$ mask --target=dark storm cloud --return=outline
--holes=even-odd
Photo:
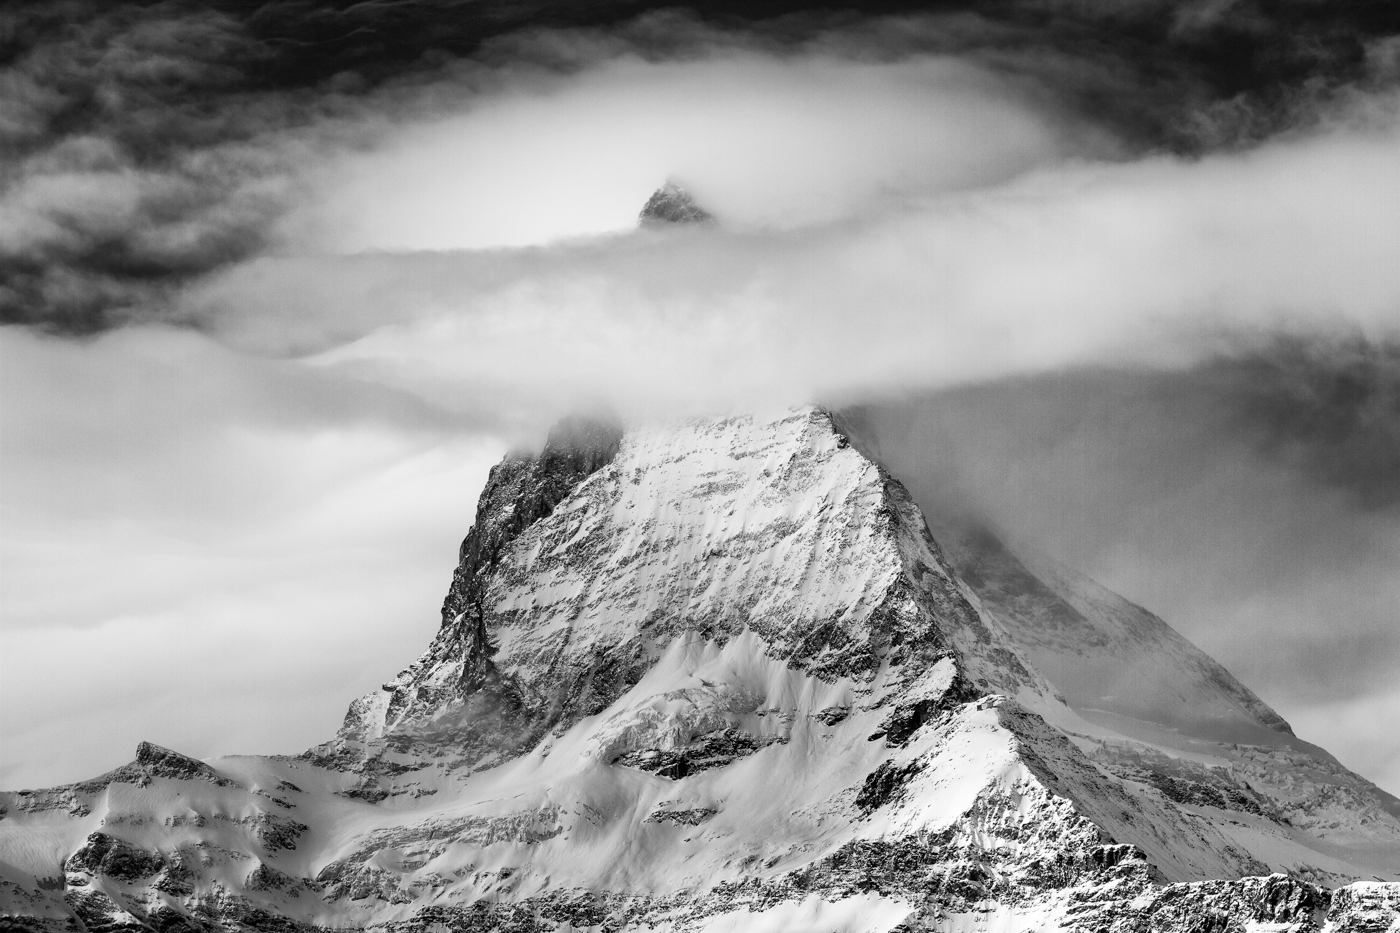
[[[238,94],[243,78],[263,57],[234,20],[216,13],[154,7],[100,8],[72,4],[8,12],[0,143],[4,154],[0,231],[0,313],[4,320],[38,323],[60,330],[90,331],[117,321],[125,310],[144,305],[191,276],[250,254],[281,198],[274,154],[234,145],[249,142],[274,125],[268,108]]]
[[[11,4],[0,17],[0,319],[76,334],[167,315],[169,294],[205,274],[266,251],[279,218],[302,198],[311,167],[328,154],[374,144],[407,115],[449,110],[523,66],[566,72],[623,53],[653,60],[700,55],[717,47],[759,49],[778,55],[801,51],[880,59],[951,53],[1035,86],[1052,106],[1073,108],[1140,150],[1194,151],[1251,141],[1307,122],[1338,94],[1394,78],[1396,56],[1383,37],[1400,29],[1400,14],[1377,5],[1142,2],[1113,6],[1050,1],[939,4],[935,12],[914,3],[832,4],[815,13],[796,2],[710,2],[663,14],[651,3],[549,4],[435,1],[389,3]]]
[[[1347,491],[1361,510],[1392,509],[1400,504],[1400,343],[1373,343],[1362,338],[1343,340],[1281,339],[1236,359],[1212,364],[1202,376],[1217,384],[1230,403],[1241,427],[1252,434],[1263,457],[1293,465],[1318,483]]]

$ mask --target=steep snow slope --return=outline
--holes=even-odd
[[[1346,769],[1322,749],[1296,738],[1284,720],[1219,665],[1154,615],[1041,554],[1017,555],[987,529],[937,516],[933,525],[959,575],[976,591],[982,607],[1089,726],[1065,725],[1103,768],[1121,776],[1153,785],[1177,802],[1233,812],[1235,821],[1259,819],[1286,826],[1289,836],[1319,853],[1387,874],[1400,868],[1400,801]],[[1256,850],[1262,842],[1242,844]]]
[[[1184,806],[1205,806],[1212,814],[1228,813],[1227,830],[1248,838],[1243,844],[1258,852],[1268,844],[1258,835],[1284,833],[1322,858],[1288,868],[1307,876],[1334,881],[1352,875],[1391,877],[1400,867],[1400,800],[1343,767],[1324,750],[1295,737],[1285,721],[1224,669],[1153,614],[1040,553],[1014,551],[978,521],[926,488],[930,523],[951,564],[976,593],[982,607],[1084,721],[1081,725],[1060,722],[1102,767],[1128,779],[1148,783]],[[899,438],[883,437],[892,426],[856,412],[848,429],[877,460],[889,448],[902,457]],[[1327,857],[1349,861],[1353,867],[1324,873],[1319,864]]]
[[[77,786],[3,795],[0,825],[0,908],[30,928],[272,929],[375,927],[392,930],[752,930],[1171,929],[1271,922],[1269,929],[1363,929],[1398,897],[1393,887],[1347,887],[1334,894],[1295,876],[1341,881],[1363,874],[1344,846],[1325,854],[1269,813],[1216,808],[1125,764],[1125,742],[1060,702],[1008,625],[950,567],[904,488],[852,445],[823,410],[630,430],[574,421],[555,434],[540,457],[510,457],[493,471],[444,607],[443,628],[418,663],[351,707],[339,736],[299,758],[225,758],[203,764],[145,745],[132,765]]]
[[[930,522],[958,571],[1010,633],[1030,661],[1055,684],[1070,705],[1091,718],[1117,717],[1115,725],[1126,719],[1155,723],[1195,736],[1216,740],[1280,746],[1294,741],[1289,724],[1224,669],[1156,616],[1054,563],[1015,555],[991,532],[978,526],[960,527],[936,515]]]

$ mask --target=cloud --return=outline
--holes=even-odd
[[[879,437],[882,457],[930,513],[987,520],[1010,540],[1055,556],[1157,613],[1226,666],[1292,722],[1301,736],[1321,743],[1349,765],[1395,791],[1393,764],[1400,742],[1358,713],[1388,704],[1400,655],[1394,608],[1400,601],[1400,507],[1391,466],[1399,454],[1396,347],[1352,338],[1271,341],[1211,357],[1188,367],[1157,371],[1121,368],[1045,373],[877,401],[864,411]],[[1328,729],[1320,727],[1332,710],[1347,712]]]
[[[625,220],[642,184],[634,169],[726,176],[707,193],[736,220],[756,213],[769,223],[828,217],[915,189],[989,181],[1037,161],[1046,149],[1096,153],[1114,141],[1129,151],[1189,151],[1250,143],[1311,120],[1340,96],[1393,79],[1384,24],[1340,5],[1203,6],[1187,17],[1154,2],[1113,10],[1043,1],[1003,9],[969,3],[942,13],[871,16],[784,3],[756,12],[702,4],[697,13],[577,4],[552,10],[441,0],[328,7],[302,2],[212,8],[189,2],[116,6],[72,1],[10,3],[0,14],[5,54],[0,80],[0,320],[86,334],[133,321],[169,320],[171,295],[199,277],[278,248],[298,251],[308,243],[395,247],[517,243],[614,227]],[[815,180],[844,172],[868,182],[801,202],[767,179]],[[630,141],[622,160],[600,140],[605,126]],[[383,221],[377,226],[355,209],[378,193]],[[328,186],[347,189],[349,212],[325,197]],[[771,153],[758,144],[777,136],[789,141]]]
[[[735,228],[791,228],[873,213],[909,197],[994,184],[1066,155],[1109,148],[1106,136],[1083,125],[1072,135],[1067,116],[1048,112],[1014,83],[950,57],[926,57],[874,63],[821,54],[783,57],[722,49],[701,59],[655,63],[627,53],[570,75],[487,96],[462,114],[405,130],[379,149],[334,161],[320,170],[312,203],[287,222],[293,246],[334,252],[434,250],[526,245],[633,228],[641,203],[672,174]]]
[[[148,738],[198,755],[301,750],[334,731],[349,699],[412,660],[438,627],[438,608],[487,470],[505,447],[489,423],[464,421],[376,387],[236,354],[195,335],[160,329],[125,330],[81,344],[34,336],[13,327],[0,329],[0,476],[0,636],[8,648],[0,659],[0,785],[45,785],[79,779],[128,760],[137,741]]]
[[[1384,733],[1389,723],[1400,721],[1400,690],[1393,689],[1360,698],[1320,704],[1289,713],[1291,721],[1299,736],[1323,745],[1344,762],[1392,793],[1400,786],[1400,743],[1377,742],[1374,737]]]
[[[1056,160],[997,185],[905,195],[873,212],[784,229],[780,210],[765,229],[760,212],[712,229],[630,233],[533,248],[268,258],[241,265],[185,294],[185,311],[225,341],[271,353],[318,353],[317,362],[390,382],[429,397],[531,396],[556,409],[581,392],[607,397],[622,406],[641,396],[663,404],[731,404],[753,397],[786,400],[899,385],[940,385],[1098,362],[1177,366],[1201,359],[1228,342],[1285,329],[1303,334],[1348,328],[1378,340],[1396,332],[1400,274],[1392,260],[1400,250],[1400,121],[1357,119],[1239,153],[1193,158],[1156,157],[1125,162]],[[832,200],[881,184],[883,165],[864,172],[784,179],[791,203]],[[370,196],[346,208],[372,218],[388,202]],[[694,174],[722,190],[727,168],[718,164]],[[979,150],[953,143],[954,162]],[[779,132],[762,144],[780,149],[789,142]],[[620,138],[617,156],[625,162],[628,140]],[[916,162],[922,141],[904,155]],[[638,167],[639,186],[652,178]]]
[[[189,275],[250,254],[277,197],[276,180],[267,177],[269,153],[218,145],[236,139],[247,140],[269,126],[267,109],[248,101],[231,100],[225,107],[207,107],[211,98],[225,95],[258,55],[231,18],[211,11],[181,10],[181,15],[162,17],[128,6],[96,12],[83,5],[48,10],[19,7],[3,15],[11,53],[0,76],[5,103],[0,115],[0,142],[5,152],[0,198],[0,321],[48,322],[62,329],[89,330],[120,319],[124,311],[149,304]]]
[[[1320,484],[1350,493],[1359,509],[1370,511],[1400,505],[1400,344],[1373,344],[1361,339],[1304,342],[1295,338],[1256,348],[1207,376],[1232,383],[1232,396],[1237,400],[1239,424],[1255,435],[1257,446],[1268,459],[1290,463]]]

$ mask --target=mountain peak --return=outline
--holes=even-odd
[[[673,180],[669,180],[651,195],[639,214],[639,223],[644,226],[658,226],[672,224],[703,223],[713,220],[713,216],[697,204],[690,193]]]
[[[25,929],[229,929],[562,930],[843,929],[858,933],[986,928],[1139,933],[1160,930],[1275,928],[1307,933],[1385,930],[1400,910],[1400,884],[1347,882],[1396,874],[1400,824],[1382,792],[1309,748],[1182,736],[1185,754],[1081,716],[1045,672],[1063,644],[1124,633],[1129,650],[1173,661],[1148,668],[1189,707],[1202,693],[1266,727],[1274,714],[1153,618],[1140,617],[1091,587],[1016,561],[991,547],[940,546],[908,490],[871,456],[855,420],[807,406],[782,412],[628,427],[582,417],[561,421],[538,453],[508,455],[492,470],[456,568],[437,637],[414,665],[352,705],[337,738],[299,757],[226,757],[207,764],[145,742],[133,764],[77,786],[0,794],[0,915],[43,916]]]
[[[765,653],[820,681],[869,684],[879,671],[893,670],[912,681],[953,651],[948,639],[971,645],[968,670],[987,690],[1017,687],[1016,675],[983,664],[980,646],[993,642],[960,595],[907,492],[847,442],[825,410],[808,406],[770,417],[744,416],[641,428],[620,435],[604,423],[568,420],[555,430],[539,457],[508,458],[493,469],[443,612],[443,627],[427,652],[390,685],[353,703],[339,739],[316,753],[375,773],[403,766],[447,742],[466,761],[519,755],[552,731],[604,710],[635,685],[675,639],[690,632],[722,646],[748,631],[762,639]],[[825,549],[820,542],[831,536],[852,537],[850,547]],[[926,710],[891,728],[915,729]]]

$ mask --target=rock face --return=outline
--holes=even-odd
[[[643,226],[664,226],[674,224],[704,223],[713,220],[713,216],[696,204],[691,195],[683,188],[673,181],[669,181],[651,195],[639,214],[639,223]]]
[[[960,538],[945,552],[908,494],[825,410],[807,410],[628,430],[580,419],[561,424],[538,456],[510,456],[492,471],[451,583],[438,636],[414,665],[352,706],[337,737],[297,758],[223,758],[204,764],[144,743],[134,763],[81,785],[0,795],[0,907],[19,929],[674,930],[804,930],[1361,931],[1399,926],[1400,825],[1379,791],[1295,739],[1275,713],[1162,623],[1070,576],[1046,577],[1002,548],[980,560]],[[1067,644],[1117,638],[1157,655],[1157,684],[1193,671],[1214,686],[1181,722],[1216,722],[1220,703],[1261,742],[1128,734],[1080,712],[1053,655]]]
[[[442,609],[442,627],[427,652],[381,691],[353,702],[337,739],[317,751],[325,763],[393,773],[404,753],[415,748],[421,755],[446,744],[485,761],[511,757],[536,742],[545,723],[521,692],[519,680],[502,678],[488,632],[488,621],[494,621],[490,589],[517,538],[547,516],[585,480],[614,459],[621,441],[620,427],[604,422],[570,417],[554,428],[540,456],[511,455],[492,469],[478,506],[476,521],[461,546],[458,565]]]

